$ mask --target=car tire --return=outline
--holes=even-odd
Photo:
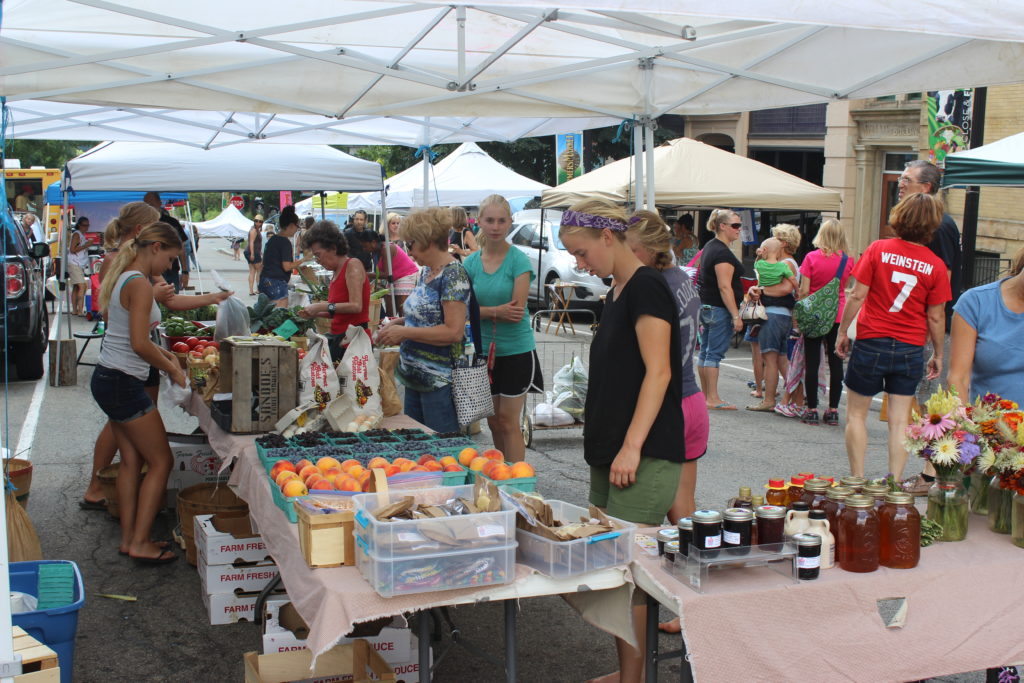
[[[37,380],[44,376],[44,358],[47,346],[49,329],[49,320],[44,310],[41,318],[39,334],[32,340],[14,345],[14,363],[19,379],[24,381]]]

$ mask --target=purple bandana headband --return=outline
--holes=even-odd
[[[572,226],[585,227],[595,229],[607,229],[619,232],[627,230],[627,225],[616,219],[596,215],[572,210],[568,210],[563,213],[561,221],[561,226]]]

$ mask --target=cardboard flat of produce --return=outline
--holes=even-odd
[[[272,559],[261,537],[253,531],[249,517],[223,517],[216,515],[198,515],[194,518],[195,532],[194,536],[198,553],[204,557],[208,565],[221,565],[239,562],[260,562]]]

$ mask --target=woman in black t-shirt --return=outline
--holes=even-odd
[[[292,271],[310,259],[306,257],[295,260],[291,239],[298,228],[298,219],[293,206],[289,205],[283,208],[279,216],[279,229],[277,234],[270,237],[264,246],[263,259],[263,266],[260,277],[258,291],[274,301],[276,306],[283,307],[287,305],[288,293],[288,284]]]
[[[560,238],[580,268],[600,277],[613,277],[614,285],[607,295],[602,320],[591,344],[589,382],[585,408],[584,457],[590,468],[590,502],[618,518],[645,525],[660,525],[673,502],[684,456],[684,436],[678,315],[673,295],[659,272],[641,264],[626,242],[627,216],[617,207],[603,200],[589,200],[577,203],[561,217]],[[622,680],[640,680],[642,669],[643,625],[646,608],[641,606],[633,615],[641,648],[639,652],[621,640],[618,644]]]
[[[700,316],[701,330],[697,369],[700,382],[709,410],[737,410],[736,406],[723,401],[718,392],[719,364],[724,357],[733,334],[742,330],[743,324],[740,318],[738,305],[742,297],[742,286],[739,280],[744,268],[728,246],[739,238],[742,225],[739,216],[731,210],[719,209],[712,212],[706,227],[717,236],[707,243],[701,253],[698,283],[702,307]]]

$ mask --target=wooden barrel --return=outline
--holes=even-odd
[[[11,458],[4,461],[5,470],[9,479],[14,487],[14,492],[17,499],[22,505],[26,509],[30,490],[33,468],[32,463],[28,460],[16,458]]]
[[[194,516],[216,514],[228,517],[240,517],[249,515],[248,504],[237,496],[226,484],[202,483],[185,488],[178,493],[177,511],[182,536],[186,544],[186,560],[193,565],[197,565],[197,554],[194,535]]]
[[[119,519],[120,513],[119,497],[116,485],[119,469],[120,462],[115,462],[113,464],[101,469],[97,475],[106,503],[108,514],[115,519]],[[148,470],[148,465],[143,464],[142,471],[142,477],[145,476]]]

